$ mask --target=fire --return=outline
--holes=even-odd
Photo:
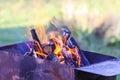
[[[35,24],[35,28],[38,30],[38,34],[40,35],[38,35],[42,41],[47,42],[48,41],[46,33],[46,31],[43,25],[41,25],[37,24],[36,26]]]
[[[70,65],[76,67],[80,67],[81,59],[79,54],[80,54],[79,48],[71,42],[69,38],[70,38],[69,33],[69,32],[67,29],[65,32],[63,31],[64,34],[62,36],[61,33],[58,31],[52,31],[49,33],[49,37],[46,36],[48,35],[44,33],[46,32],[44,27],[43,26],[38,28],[43,30],[40,30],[41,33],[39,34],[43,36],[41,37],[40,35],[40,39],[45,39],[46,42],[42,43],[42,44],[38,41],[34,39],[34,46],[38,48],[36,49],[35,50],[35,54],[39,55],[40,56],[44,59],[48,59],[48,58],[52,60],[54,58],[59,62],[62,64],[65,64]],[[68,45],[71,44],[72,46]],[[75,47],[72,47],[73,45]],[[52,56],[55,55],[55,57]]]
[[[43,53],[42,49],[37,41],[35,41],[35,45],[38,47],[38,51],[36,51],[36,55],[37,54],[45,58],[47,57],[47,55]]]

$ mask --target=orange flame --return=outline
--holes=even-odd
[[[38,31],[38,34],[40,35],[38,35],[40,38],[42,42],[47,42],[48,41],[46,31],[44,26],[40,24],[36,24],[38,25],[35,25],[35,27]]]
[[[51,40],[52,40],[55,46],[55,50],[54,48],[53,52],[60,63],[63,64],[66,62],[65,58],[70,58],[70,59],[75,61],[76,62],[78,67],[80,67],[80,64],[81,60],[79,55],[79,51],[77,47],[73,48],[70,48],[67,44],[66,46],[67,40],[68,39],[64,36],[61,36],[59,32],[57,31],[53,31],[49,33],[49,40],[48,38],[44,27],[42,26],[37,26],[37,29],[38,27],[40,31],[39,34],[41,40],[45,42],[44,45],[48,44],[50,39]],[[44,53],[44,50],[43,52],[42,48],[37,41],[35,41],[35,45],[38,47],[38,51],[36,51],[36,55],[37,54],[45,58],[45,60],[48,56],[48,54]]]
[[[38,47],[38,51],[35,53],[38,54],[44,57],[45,58],[47,58],[47,55],[43,53],[42,49],[37,41],[35,41],[36,46]]]

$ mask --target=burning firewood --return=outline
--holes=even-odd
[[[77,43],[73,37],[72,38],[71,36],[70,41],[74,48],[76,45],[77,49],[77,50],[79,54],[77,54],[81,56],[81,66],[88,65],[90,64],[88,60],[84,54],[80,49],[80,48]]]
[[[69,38],[71,34],[70,30],[67,28],[62,28],[63,34],[63,44],[66,44],[68,39],[69,39]]]
[[[34,42],[35,43],[34,48],[36,52],[36,54],[40,55],[41,58],[46,58],[48,56],[45,54],[41,52],[43,52],[42,47],[42,45],[34,29],[32,29],[31,32]]]
[[[44,53],[48,54],[53,52],[52,48],[53,47],[49,45],[45,45],[43,48]]]
[[[79,47],[76,45],[72,43],[75,43],[70,40],[71,38],[71,31],[66,27],[65,27],[60,30],[62,30],[62,34],[61,36],[59,32],[57,32],[57,35],[55,31],[53,32],[48,33],[50,34],[49,40],[48,38],[49,41],[45,43],[41,43],[36,33],[35,29],[32,29],[31,31],[32,37],[34,41],[34,51],[36,51],[32,53],[35,54],[33,53],[37,54],[38,58],[44,59],[51,60],[54,62],[60,62],[61,64],[65,64],[75,67],[80,67],[81,65],[81,56],[78,54],[80,54]]]

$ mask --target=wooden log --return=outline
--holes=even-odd
[[[39,39],[35,30],[36,29],[32,29],[31,32],[33,40],[34,40],[38,42],[41,47],[42,45]]]
[[[31,31],[32,37],[34,41],[34,48],[35,52],[39,52],[37,53],[39,56],[39,58],[43,59],[47,57],[47,55],[43,53],[43,48],[41,43],[39,39],[35,30],[36,29],[32,29]]]
[[[88,60],[85,55],[81,50],[75,39],[72,37],[70,39],[73,45],[77,47],[79,51],[79,54],[81,58],[81,66],[90,65],[89,61]]]
[[[53,51],[52,46],[48,45],[44,45],[46,46],[43,46],[43,52],[47,54],[53,53]]]

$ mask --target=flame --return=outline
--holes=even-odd
[[[41,47],[37,41],[34,41],[37,47],[38,47],[38,51],[36,51],[36,54],[38,54],[45,58],[47,58],[47,55],[43,53],[43,51]]]
[[[34,19],[35,23],[34,21],[34,26],[38,33],[39,39],[40,37],[40,42],[42,42],[40,45],[39,42],[35,41],[34,42],[33,46],[38,49],[34,49],[33,47],[29,46],[29,42],[27,45],[31,52],[33,51],[33,53],[34,53],[45,59],[47,59],[48,58],[50,54],[54,53],[55,56],[61,64],[65,64],[70,62],[66,60],[70,59],[70,61],[74,61],[70,63],[72,63],[75,62],[79,68],[80,66],[80,64],[81,60],[79,55],[79,51],[77,47],[71,48],[67,45],[68,38],[66,36],[60,35],[62,34],[58,31],[51,31],[48,35],[46,32],[46,31],[45,27],[42,24],[47,17],[47,20],[50,19],[50,18],[46,16],[46,15],[41,12],[43,11],[41,11],[43,7],[39,2],[39,0],[34,0],[33,2],[33,6],[35,10],[35,14],[37,15],[32,16],[31,19],[28,20]],[[51,19],[51,24],[53,24],[56,30],[58,30],[59,25],[60,26],[59,22],[55,19],[53,19],[52,21]],[[54,45],[54,47],[53,49],[53,46],[50,46],[49,45],[50,41],[51,40],[52,40]],[[70,9],[72,9],[72,5],[70,3]],[[45,45],[49,46],[49,47],[44,48],[44,46],[47,46]],[[70,15],[72,14],[70,13],[69,17],[71,17]],[[69,12],[72,10],[68,11]]]
[[[67,60],[67,59],[71,59],[71,61],[74,61],[77,65],[79,68],[80,66],[81,59],[79,53],[79,49],[75,46],[74,48],[70,48],[67,44],[67,40],[66,36],[61,36],[59,31],[53,31],[49,33],[49,38],[47,35],[45,29],[46,28],[42,26],[38,26],[36,27],[40,29],[39,36],[41,41],[41,38],[43,43],[43,41],[45,42],[41,45],[48,45],[50,40],[52,40],[55,47],[54,46],[53,52],[50,53],[51,50],[48,50],[49,53],[45,53],[45,51],[43,51],[48,49],[42,49],[45,47],[40,46],[40,45],[37,41],[33,41],[35,42],[35,46],[37,46],[38,50],[37,49],[36,54],[40,55],[41,56],[45,59],[47,59],[48,55],[49,54],[50,54],[54,53],[59,62],[62,64],[68,63]]]
[[[63,64],[67,63],[67,58],[71,59],[71,61],[73,61],[77,63],[78,67],[80,67],[80,60],[81,60],[79,55],[79,51],[77,47],[73,48],[70,48],[67,44],[67,37],[62,35],[61,35],[59,31],[52,31],[48,34],[50,35],[46,34],[46,30],[44,26],[42,24],[47,17],[47,20],[50,19],[50,18],[46,16],[46,15],[42,13],[41,9],[44,7],[39,4],[39,0],[34,0],[33,2],[33,6],[35,10],[36,15],[31,17],[33,20],[34,18],[35,23],[34,21],[34,26],[38,33],[38,35],[40,39],[40,41],[42,45],[42,46],[38,43],[40,42],[35,41],[34,42],[33,47],[34,45],[37,49],[38,50],[34,50],[34,53],[40,56],[45,59],[46,59],[50,56],[48,55],[54,53],[55,56],[61,64]],[[54,50],[46,50],[48,49],[52,49],[50,48],[44,48],[44,46],[49,45],[50,40],[52,40],[54,44],[54,49],[52,48]],[[54,25],[54,27],[58,29],[59,25],[57,21],[55,19],[50,22]],[[26,44],[30,50],[32,52],[34,48],[29,45],[29,44],[30,43]],[[46,52],[44,51],[45,49],[46,51]],[[39,10],[40,8],[41,10]],[[31,20],[30,18],[29,20]],[[47,52],[49,53],[46,53]]]
[[[40,35],[38,35],[40,38],[42,42],[47,42],[48,41],[46,31],[44,26],[40,24],[38,24],[34,26],[38,31],[38,34]]]

